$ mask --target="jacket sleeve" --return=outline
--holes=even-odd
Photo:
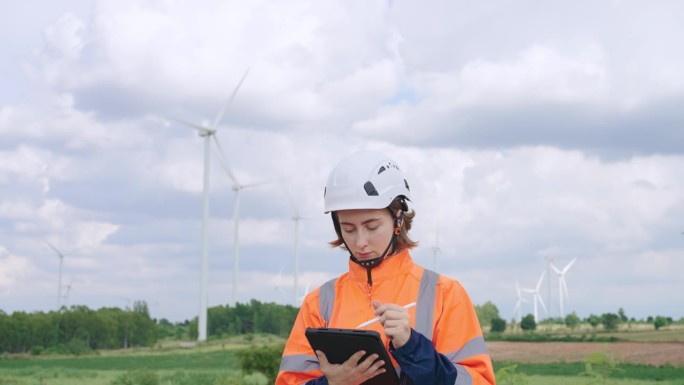
[[[320,293],[318,288],[307,295],[300,309],[286,344],[281,361],[279,372],[275,382],[276,385],[297,385],[301,384],[314,385],[327,385],[327,380],[321,372],[317,358],[310,346],[305,336],[305,331],[307,327],[324,327],[325,323],[320,315],[318,294]]]
[[[435,323],[432,339],[435,349],[445,357],[454,365],[457,374],[455,384],[490,385],[495,384],[493,366],[485,343],[480,325],[473,305],[466,291],[457,281],[441,276],[438,283],[434,317]]]
[[[434,347],[433,343],[420,333],[411,329],[411,335],[408,342],[399,349],[395,349],[390,342],[390,351],[394,358],[401,367],[401,376],[410,378],[412,384],[454,384],[456,380],[456,368],[447,357],[437,352]]]

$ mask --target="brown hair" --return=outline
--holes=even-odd
[[[408,233],[412,226],[412,221],[415,216],[415,210],[411,210],[403,213],[402,218],[403,218],[399,233],[396,239],[396,243],[395,252],[398,252],[406,248],[411,249],[417,246],[419,242],[411,240]],[[337,239],[329,242],[329,245],[334,248],[338,246],[345,249],[338,218],[337,217],[337,213],[333,211],[331,214],[333,220],[335,231],[337,235]],[[401,211],[404,204],[401,199],[395,199],[387,208],[390,212],[392,217],[394,218],[396,212]]]

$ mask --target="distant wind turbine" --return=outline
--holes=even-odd
[[[527,299],[522,296],[521,290],[517,281],[516,282],[516,286],[517,300],[513,311],[517,316],[517,322],[520,323],[522,318],[522,302],[529,302]]]
[[[566,282],[565,275],[570,268],[576,260],[574,257],[562,270],[557,268],[552,262],[551,267],[558,276],[559,290],[559,298],[560,314],[561,318],[564,318],[563,297],[568,298],[568,291]]]
[[[525,292],[533,294],[533,306],[534,316],[535,322],[539,322],[538,311],[537,303],[539,303],[547,314],[548,316],[548,312],[540,294],[540,288],[544,278],[546,272],[544,271],[541,275],[539,279],[535,289],[521,289]]]
[[[298,303],[300,306],[303,302],[306,296],[309,292],[309,284],[308,281],[302,295],[301,296],[297,298]]]
[[[294,222],[294,246],[293,263],[294,277],[293,300],[293,304],[296,305],[297,303],[299,286],[298,282],[299,278],[299,222],[302,219],[306,219],[306,217],[301,216],[299,211],[289,190],[285,187],[294,215],[292,218]]]
[[[436,232],[435,239],[435,243],[433,247],[431,248],[433,252],[433,270],[437,272],[437,263],[438,255],[441,254],[441,250],[439,246],[439,227]]]
[[[283,299],[284,301],[286,297],[285,293],[280,285],[281,285],[282,273],[282,269],[281,269],[278,274],[277,278],[275,282],[275,289],[280,295]]]
[[[207,330],[207,273],[208,269],[207,246],[207,238],[209,214],[210,154],[210,143],[212,136],[217,145],[219,143],[216,137],[217,127],[241,86],[249,71],[249,68],[243,76],[231,95],[228,101],[217,115],[211,127],[207,127],[176,119],[174,120],[197,130],[200,137],[204,138],[204,145],[203,210],[201,234],[201,257],[200,280],[200,309],[198,319],[198,341],[205,341]]]
[[[233,213],[234,224],[233,251],[233,270],[232,274],[233,284],[232,303],[236,304],[239,298],[238,278],[239,274],[239,227],[240,205],[240,193],[243,189],[271,183],[273,183],[280,180],[280,179],[269,180],[250,184],[241,184],[229,168],[223,151],[218,140],[216,142],[222,167],[233,183],[232,189],[235,193],[235,197]]]

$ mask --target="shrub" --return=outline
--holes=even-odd
[[[491,332],[504,332],[506,328],[506,322],[504,319],[496,317],[491,320]]]
[[[251,347],[239,350],[236,352],[241,368],[245,374],[250,374],[257,372],[264,374],[271,382],[275,381],[279,369],[282,353],[284,349],[283,343],[278,345],[271,345],[267,346]]]
[[[574,329],[579,326],[579,325],[581,321],[579,317],[578,317],[574,311],[566,316],[564,322],[567,327],[571,329]]]
[[[613,356],[602,352],[595,352],[586,356],[584,361],[585,369],[580,375],[592,377],[591,383],[605,384],[609,376],[617,370],[619,370]]]
[[[515,371],[518,365],[517,364],[514,364],[500,368],[496,371],[495,376],[497,384],[502,385],[526,385],[527,381],[524,374],[516,373]]]
[[[662,327],[670,325],[672,323],[672,319],[661,316],[656,316],[653,322],[655,329],[658,330]]]
[[[111,385],[159,385],[159,378],[156,372],[151,371],[143,369],[125,373],[114,379],[111,383]]]
[[[529,314],[522,318],[520,325],[521,329],[526,330],[524,331],[531,330],[535,330],[536,328],[536,321],[534,320],[534,316],[531,314]]]
[[[606,330],[615,330],[617,329],[620,322],[620,319],[618,315],[613,313],[604,313],[601,317],[601,322]]]
[[[260,373],[253,373],[244,376],[243,381],[245,385],[268,385],[269,382],[267,377],[264,374]]]

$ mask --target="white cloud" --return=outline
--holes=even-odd
[[[407,173],[417,214],[413,234],[422,244],[415,252],[417,262],[432,265],[432,246],[439,232],[441,271],[460,279],[477,301],[494,300],[506,317],[515,278],[527,287],[535,282],[548,254],[560,263],[579,258],[568,279],[572,298],[568,308],[584,314],[601,307],[592,292],[610,293],[610,301],[642,315],[668,310],[679,298],[663,296],[662,302],[644,305],[645,294],[631,299],[601,282],[620,283],[624,294],[653,289],[652,282],[662,278],[670,294],[682,291],[677,262],[683,212],[681,127],[682,53],[672,48],[682,28],[676,17],[681,6],[671,3],[647,8],[629,1],[616,5],[581,2],[570,7],[537,7],[535,17],[518,4],[432,2],[428,5],[408,2],[208,2],[96,3],[90,16],[87,9],[69,9],[39,24],[45,40],[27,57],[28,49],[7,51],[10,64],[27,70],[30,89],[10,89],[0,95],[0,208],[0,233],[3,243],[1,284],[26,294],[19,300],[6,291],[0,294],[8,309],[53,308],[57,260],[39,238],[45,238],[72,257],[65,260],[65,282],[72,282],[71,303],[123,306],[132,299],[147,299],[155,313],[176,321],[196,314],[203,171],[203,143],[191,129],[169,121],[169,117],[210,124],[247,69],[251,70],[217,132],[232,172],[245,184],[286,177],[286,181],[244,190],[241,196],[241,298],[278,299],[276,291],[264,284],[283,270],[279,283],[292,289],[293,213],[285,188],[307,219],[300,222],[301,284],[317,285],[346,269],[347,254],[326,247],[332,233],[329,216],[322,214],[322,192],[329,169],[341,158],[361,148],[377,149],[393,156]],[[211,147],[210,303],[223,305],[230,296],[233,190]],[[40,35],[38,29],[20,33]]]

